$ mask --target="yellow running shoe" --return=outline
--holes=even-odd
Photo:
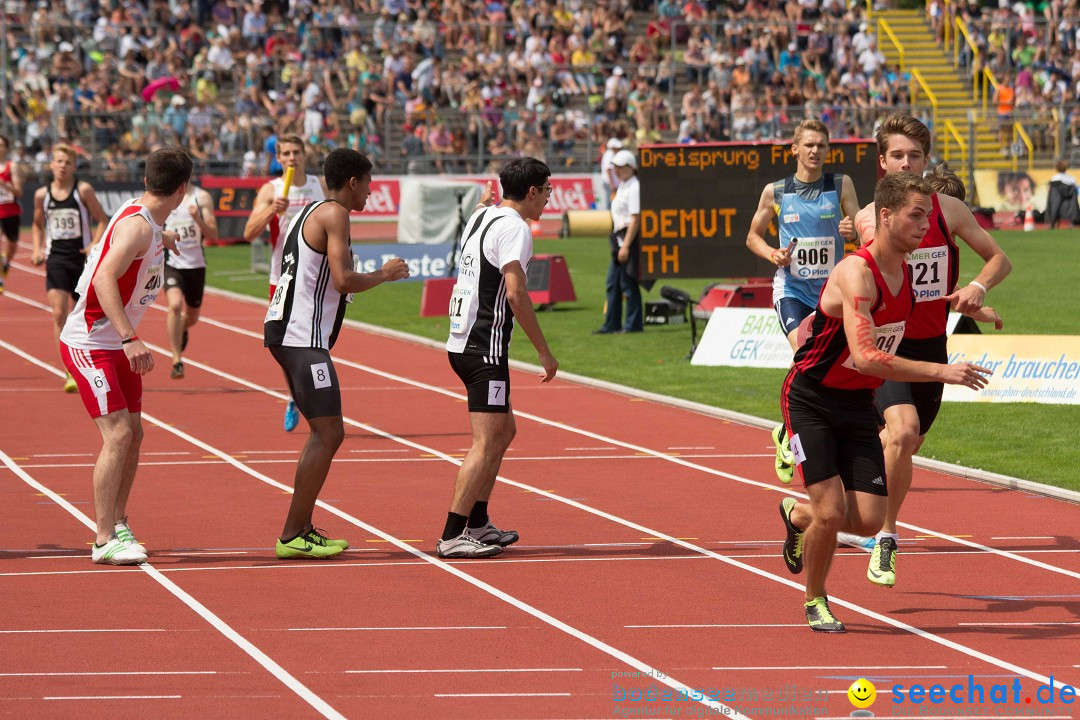
[[[280,559],[307,558],[326,558],[338,555],[343,552],[343,548],[335,545],[329,545],[322,536],[312,530],[285,543],[278,539],[276,543],[276,556]]]
[[[890,588],[894,586],[896,581],[896,565],[897,543],[892,537],[884,537],[875,544],[867,572],[867,578],[873,583],[877,585]]]
[[[805,614],[809,625],[815,632],[834,633],[842,633],[846,632],[845,626],[833,616],[826,597],[817,597],[808,602],[804,603]]]
[[[771,434],[775,447],[776,445],[775,468],[777,476],[783,484],[789,484],[793,481],[794,465],[794,457],[789,445],[789,438],[785,433],[783,441],[779,439],[784,430],[784,425],[782,424],[774,428]]]
[[[65,383],[63,387],[64,392],[69,393],[74,393],[78,392],[78,387],[75,381],[70,373],[67,373]]]

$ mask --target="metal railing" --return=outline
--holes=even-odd
[[[984,117],[987,116],[990,97],[999,90],[1000,86],[995,77],[992,71],[987,68],[983,68],[981,72],[977,73],[972,77],[976,80],[981,80],[982,102],[982,110]],[[975,97],[979,97],[977,88],[975,92]],[[992,86],[993,93],[989,92]]]
[[[911,103],[913,108],[919,107],[917,102],[919,89],[920,87],[930,103],[931,109],[931,132],[936,131],[936,122],[938,107],[938,101],[936,96],[918,68],[912,68],[911,73],[912,80],[911,89]]]
[[[893,31],[889,23],[884,19],[877,19],[878,38],[881,37],[882,30],[889,40],[896,49],[898,56],[898,65],[902,73],[906,68],[905,50],[902,44]]]
[[[978,85],[977,73],[974,69],[979,67],[979,63],[980,51],[966,25],[961,17],[956,17],[954,23],[957,30],[956,41],[953,46],[953,61],[954,67],[960,67],[960,45],[959,38],[962,36],[971,52],[970,68],[972,69],[972,88],[973,96],[977,97]]]
[[[956,159],[958,162],[967,164],[969,161],[968,146],[955,124],[950,119],[946,119],[943,124],[944,130],[943,159],[947,162],[953,159],[951,152],[952,143],[955,142],[960,154]]]
[[[1022,141],[1027,150],[1027,168],[1029,171],[1034,169],[1034,145],[1029,135],[1019,122],[1014,122],[1013,129],[1012,143],[1014,148],[1016,147],[1018,138]],[[1015,172],[1019,167],[1019,159],[1014,151],[1012,158],[1012,168]]]

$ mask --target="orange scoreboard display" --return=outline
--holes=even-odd
[[[644,146],[639,150],[638,174],[641,185],[641,279],[674,278],[729,278],[770,276],[775,269],[771,264],[754,256],[744,244],[764,186],[796,171],[790,143],[723,143],[713,144]],[[878,172],[876,143],[868,140],[831,142],[825,166],[826,171],[851,176],[861,205],[871,203]],[[776,238],[775,222],[769,228],[771,237]]]

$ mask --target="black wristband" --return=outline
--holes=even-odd
[[[122,345],[125,345],[139,339],[137,335],[132,335],[130,338],[124,339],[121,342]]]

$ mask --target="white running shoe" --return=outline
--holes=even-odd
[[[458,537],[448,540],[439,540],[436,547],[436,554],[442,558],[489,558],[504,552],[501,546],[482,543],[469,536],[467,529]]]
[[[469,537],[483,544],[505,547],[514,543],[520,539],[519,533],[513,530],[505,531],[501,530],[495,526],[489,521],[485,526],[478,528],[467,528],[466,532]]]
[[[837,535],[837,540],[839,544],[845,545],[864,550],[872,553],[876,543],[875,537],[865,537],[849,533],[839,532]]]
[[[105,545],[99,547],[96,543],[92,546],[91,557],[93,562],[99,564],[126,565],[135,565],[145,563],[148,555],[131,547],[114,537],[109,540]]]
[[[138,542],[129,525],[126,517],[114,525],[114,532],[117,538],[126,545],[144,555],[148,555],[146,548]]]

